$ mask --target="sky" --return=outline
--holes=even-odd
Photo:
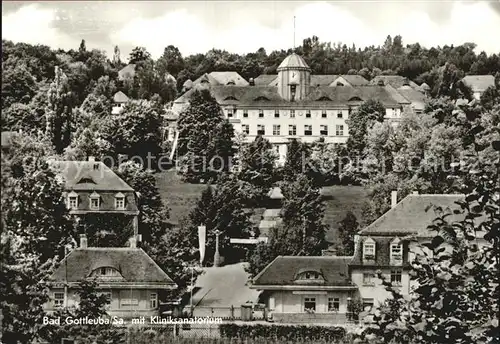
[[[243,1],[101,1],[52,1],[44,2],[2,1],[2,39],[35,44],[44,44],[53,48],[76,49],[84,38],[88,49],[101,49],[111,56],[114,46],[118,44],[123,59],[136,46],[143,46],[156,58],[160,56],[167,45],[176,45],[184,56],[197,53],[204,53],[213,48],[241,54],[255,52],[262,46],[269,52],[276,49],[287,49],[300,44],[303,39],[315,35],[322,41],[360,46],[382,45],[388,35],[402,35],[404,45],[417,42],[426,47],[473,42],[477,44],[477,52],[500,53],[500,0],[484,1],[376,1],[365,0],[320,2],[280,1],[253,2]]]

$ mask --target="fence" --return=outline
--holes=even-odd
[[[266,311],[264,308],[254,307],[251,308],[251,317],[250,319],[242,313],[242,306],[216,307],[198,306],[193,308],[193,317],[207,317],[220,318],[223,320],[266,320]],[[190,307],[185,307],[182,313],[190,315],[191,311]]]

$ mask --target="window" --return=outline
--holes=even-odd
[[[279,136],[280,134],[280,125],[273,125],[273,135]]]
[[[340,307],[340,299],[338,298],[328,298],[328,312],[338,312]]]
[[[90,196],[90,209],[97,210],[99,209],[100,205],[100,195],[95,192],[93,192]]]
[[[290,118],[295,118],[295,110],[291,109],[293,110],[290,110]]]
[[[306,118],[311,118],[311,114],[310,110],[306,110]]]
[[[244,109],[246,110],[243,110],[243,116],[244,118],[248,118],[248,110]]]
[[[72,209],[77,209],[78,207],[78,196],[69,196],[68,199],[69,208]]]
[[[289,135],[292,136],[296,136],[296,125],[289,125]]]
[[[375,243],[372,238],[368,238],[363,244],[363,259],[366,260],[371,260],[375,259]]]
[[[62,292],[55,292],[54,295],[54,307],[63,307],[64,305],[64,293]]]
[[[342,119],[343,118],[343,114],[342,111],[339,110],[337,113],[337,118]]]
[[[275,118],[279,118],[280,117],[279,110],[275,110],[274,118],[275,116]]]
[[[375,279],[375,275],[372,273],[363,273],[363,285],[372,286],[375,284],[374,279]]]
[[[391,270],[391,277],[390,275],[391,280],[391,284],[394,286],[401,286],[402,282],[402,271],[400,270]]]
[[[260,124],[258,125],[257,126],[257,135],[265,135],[265,126]]]
[[[305,297],[304,300],[304,311],[316,311],[316,298],[314,297]]]
[[[371,310],[374,304],[374,300],[371,298],[363,298],[363,303],[362,301],[363,308],[366,312],[367,311]]]
[[[242,127],[242,132],[248,135],[250,132],[250,126],[246,124],[243,124]]]
[[[228,118],[232,118],[234,114],[234,109],[230,108],[228,108],[227,111],[227,116]]]
[[[313,135],[312,134],[312,125],[305,125],[304,128],[304,135],[309,136]]]
[[[322,135],[327,136],[328,134],[328,126],[326,125],[320,125],[320,135]]]
[[[119,210],[124,210],[125,208],[125,197],[123,194],[119,193],[115,195],[115,208]]]
[[[274,310],[275,308],[275,298],[273,297],[269,297],[269,308],[270,310]]]
[[[157,293],[153,292],[155,293],[150,293],[150,308],[153,309],[157,308],[158,302],[158,297]]]
[[[109,277],[120,276],[120,274],[116,269],[109,267],[102,267],[96,270],[95,275],[103,277]]]
[[[336,136],[344,136],[344,126],[342,125],[336,125]]]
[[[324,110],[322,110],[322,118],[327,118],[327,112],[324,108]]]
[[[391,242],[390,249],[390,261],[391,265],[400,265],[402,264],[403,256],[403,250],[401,241],[397,238]]]
[[[261,109],[259,109],[259,118],[263,118],[264,116],[264,111]]]

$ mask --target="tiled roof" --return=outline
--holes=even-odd
[[[384,85],[390,85],[396,89],[397,89],[403,86],[404,86],[407,82],[410,87],[415,88],[419,86],[414,82],[402,76],[396,75],[380,75],[373,78],[369,83],[376,86],[381,79],[384,83]]]
[[[230,81],[234,81],[236,86],[248,86],[249,84],[243,77],[236,72],[232,71],[224,71],[222,72],[211,72],[210,75],[211,76],[218,81],[220,85],[226,85]]]
[[[65,190],[86,191],[84,190],[99,191],[133,192],[134,190],[108,167],[104,163],[96,161],[52,161],[51,166],[62,175],[65,181]]]
[[[311,81],[310,85],[313,86],[327,86],[329,85],[340,76],[338,75],[311,75]]]
[[[352,103],[353,105],[366,100],[373,99],[379,100],[385,107],[394,107],[404,104],[409,104],[409,101],[394,91],[386,87],[372,85],[367,86],[351,87],[330,87],[326,86],[312,87],[306,99],[293,102],[294,107],[306,106],[315,107],[322,107],[335,105],[340,106],[345,106]],[[230,86],[212,86],[210,89],[212,94],[220,105],[232,104],[257,107],[276,106],[290,107],[291,103],[280,96],[276,87],[262,86],[250,86],[246,87]],[[187,103],[193,91],[193,90],[187,92],[175,101],[175,103]],[[323,98],[331,100],[318,100]]]
[[[324,283],[308,281],[307,286],[351,286],[352,284],[349,277],[348,266],[353,257],[321,256],[279,256],[274,260],[255,277],[253,283],[254,287],[261,286],[272,286],[303,285],[294,282],[297,274],[302,271],[319,271],[324,279]]]
[[[4,148],[9,148],[12,143],[12,141],[14,138],[18,133],[15,131],[2,131],[1,134],[1,147]]]
[[[359,75],[349,75],[345,74],[347,75],[339,75],[339,77],[341,77],[347,81],[350,85],[355,86],[359,86],[368,85],[369,83],[370,82],[363,77]]]
[[[68,254],[61,262],[59,266],[48,280],[50,282],[78,282],[88,277],[95,270],[101,267],[111,267],[119,271],[124,280],[119,283],[123,284],[123,282],[134,284],[144,284],[154,286],[158,288],[171,288],[177,286],[168,275],[140,248],[77,248]],[[106,285],[114,283],[106,281]]]
[[[113,101],[116,103],[127,103],[125,102],[129,101],[129,97],[125,95],[122,91],[118,91],[113,97]]]
[[[276,71],[280,71],[280,69],[287,68],[289,68],[310,69],[306,62],[304,60],[300,55],[293,53],[292,54],[286,57],[278,67]]]
[[[399,88],[398,87],[397,92],[403,96],[412,103],[413,107],[417,110],[424,110],[427,99],[427,97],[421,92],[414,89],[409,86],[403,86]]]
[[[432,224],[433,220],[438,216],[432,207],[437,206],[447,209],[457,209],[460,207],[455,203],[464,199],[464,195],[454,194],[422,194],[420,195],[409,195],[371,224],[358,233],[362,235],[383,235],[406,234],[418,234],[424,236],[429,233],[427,227]],[[449,221],[453,221],[460,220],[459,215],[449,216]]]
[[[272,82],[276,80],[277,76],[276,74],[272,75],[269,75],[263,74],[254,79],[255,86],[269,86]]]
[[[473,92],[484,92],[488,87],[496,85],[495,84],[495,80],[493,75],[467,75],[462,79],[465,84],[472,88]]]

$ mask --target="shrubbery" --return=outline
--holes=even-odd
[[[277,339],[289,341],[295,341],[300,340],[300,342],[311,340],[317,340],[330,342],[339,340],[345,337],[346,333],[345,329],[341,327],[328,327],[318,326],[296,325],[241,325],[232,323],[220,324],[220,333],[222,338],[260,338]]]

